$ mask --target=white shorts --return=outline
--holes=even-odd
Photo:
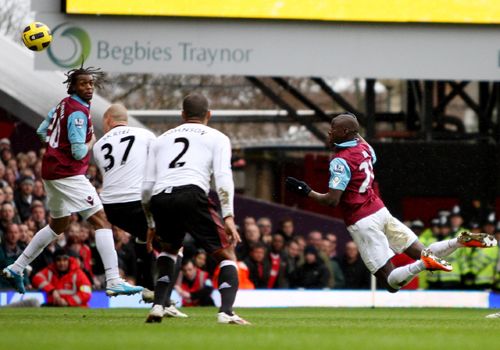
[[[70,177],[54,180],[43,180],[48,200],[48,207],[51,218],[59,218],[68,216],[74,213],[79,213],[85,220],[103,208],[101,201],[94,187],[84,175],[78,175]]]
[[[373,214],[360,220],[347,228],[358,247],[359,252],[362,259],[369,270],[373,274],[381,268],[397,253],[402,253],[419,238],[405,225],[391,215],[387,208],[383,208]]]

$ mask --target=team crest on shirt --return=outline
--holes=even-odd
[[[341,174],[345,172],[345,166],[341,164],[335,164],[333,171],[337,173],[341,173]]]
[[[76,127],[81,128],[83,127],[84,123],[84,119],[82,118],[76,118],[74,121]]]
[[[334,186],[340,185],[339,184],[341,180],[340,177],[336,176],[332,179],[332,182]]]
[[[92,196],[88,195],[90,196],[87,196],[86,201],[91,205],[93,205],[94,204],[94,200]]]

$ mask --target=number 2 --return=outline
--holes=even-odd
[[[185,162],[178,162],[183,155],[185,154],[189,147],[189,141],[187,138],[183,137],[179,137],[174,140],[174,143],[182,143],[184,144],[183,148],[179,154],[169,163],[169,168],[174,168],[181,167],[185,165]]]

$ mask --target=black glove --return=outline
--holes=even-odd
[[[308,184],[293,177],[287,177],[285,181],[285,185],[288,190],[304,197],[307,197],[308,195],[311,191],[311,189]]]

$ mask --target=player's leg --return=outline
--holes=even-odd
[[[223,225],[222,220],[216,211],[215,206],[207,197],[204,192],[200,190],[191,194],[195,199],[196,209],[192,211],[194,215],[190,221],[189,231],[198,243],[216,260],[219,265],[220,269],[218,280],[218,288],[221,295],[221,306],[217,317],[219,323],[246,325],[250,323],[240,317],[233,312],[233,307],[238,289],[239,285],[236,257],[234,247],[229,241]]]
[[[417,261],[394,269],[387,275],[387,283],[393,289],[397,290],[409,283],[415,276],[424,270],[432,271],[436,270],[451,271],[451,265],[447,262],[435,256],[419,241],[417,236],[404,224],[394,217],[388,211],[385,213],[386,217],[385,232],[390,248],[397,253],[404,253]]]
[[[49,244],[68,228],[70,221],[70,217],[71,211],[65,206],[66,198],[63,188],[62,190],[58,179],[53,181],[45,181],[44,183],[48,199],[48,206],[51,216],[50,224],[38,231],[23,252],[14,263],[5,268],[2,272],[2,276],[8,280],[18,292],[23,293],[25,292],[23,280],[23,271],[43,250]]]
[[[117,252],[116,253],[111,225],[107,220],[106,216],[101,205],[95,213],[81,213],[94,228],[95,230],[95,236],[96,246],[104,266],[106,278],[106,293],[108,296],[125,295],[129,295],[138,293],[142,291],[144,287],[138,286],[134,286],[121,279],[119,273]],[[88,218],[85,214],[89,214]]]
[[[40,230],[33,236],[33,238],[25,249],[13,264],[6,267],[2,272],[3,275],[19,293],[24,293],[25,291],[23,279],[23,271],[50,243],[66,230],[70,222],[70,216],[59,218],[52,218],[51,223]]]
[[[218,278],[218,287],[221,297],[221,305],[219,309],[218,318],[219,323],[248,325],[246,324],[251,324],[237,315],[233,311],[233,307],[239,286],[238,274],[235,251],[233,246],[229,246],[212,253],[212,255],[219,264],[220,270]]]
[[[474,248],[488,248],[497,246],[497,242],[494,236],[483,233],[476,233],[468,232],[464,231],[459,233],[459,235],[455,238],[432,243],[429,247],[429,249],[435,256],[440,257],[445,257],[453,253],[459,248],[467,247]]]
[[[151,202],[151,211],[155,220],[156,230],[156,234],[159,239],[161,248],[161,252],[156,261],[158,276],[155,287],[153,306],[148,315],[146,323],[160,322],[165,313],[165,309],[170,307],[170,294],[175,283],[175,268],[178,256],[186,230],[184,223],[185,219],[184,214],[185,209],[182,198],[179,202],[179,196],[172,194],[161,193],[152,197]]]
[[[155,258],[153,254],[148,252],[146,247],[147,223],[140,200],[135,202],[103,204],[104,210],[108,221],[114,226],[116,226],[129,233],[135,237],[134,247],[136,253],[138,269],[137,284],[141,285],[146,288],[154,289],[153,268],[155,262]]]

